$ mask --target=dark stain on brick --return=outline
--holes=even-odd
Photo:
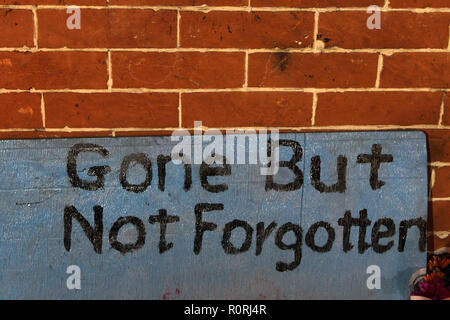
[[[281,72],[285,71],[289,63],[290,57],[290,53],[286,52],[278,52],[274,54],[276,59],[276,66]]]

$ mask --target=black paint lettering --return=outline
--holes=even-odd
[[[363,254],[369,247],[370,249],[370,244],[366,243],[365,238],[366,240],[366,235],[367,227],[370,226],[371,222],[367,217],[367,211],[368,210],[364,209],[360,211],[360,218],[352,218],[351,211],[346,211],[344,218],[340,218],[338,221],[338,225],[343,226],[343,251],[346,252],[350,251],[354,246],[350,243],[350,239],[351,227],[354,226],[359,227],[358,253]]]
[[[375,252],[381,254],[391,249],[394,244],[393,240],[389,241],[386,245],[382,245],[379,243],[380,239],[394,236],[395,232],[395,224],[393,220],[388,218],[384,218],[377,220],[373,227],[372,232],[371,239],[372,243],[372,247]],[[383,226],[385,226],[387,230],[381,232],[380,229]]]
[[[257,224],[256,245],[256,256],[258,256],[261,254],[263,245],[265,240],[268,238],[275,229],[277,227],[277,223],[273,222],[266,228],[264,222],[260,222]]]
[[[187,163],[185,163],[184,166],[185,172],[184,181],[184,185],[183,189],[186,191],[189,191],[192,185],[192,168],[191,164]]]
[[[169,250],[173,247],[173,243],[171,242],[167,243],[166,240],[166,236],[167,224],[179,222],[179,220],[180,220],[178,216],[169,216],[167,215],[167,211],[163,209],[159,210],[159,215],[150,216],[149,219],[150,224],[160,223],[160,233],[159,250],[160,254],[161,254]]]
[[[401,221],[399,229],[399,240],[398,251],[403,253],[407,237],[408,229],[412,227],[412,226],[416,226],[419,230],[420,232],[419,247],[420,252],[424,252],[426,248],[426,233],[427,229],[426,225],[427,225],[426,221],[422,218],[416,218],[418,219],[405,220]]]
[[[284,146],[289,147],[293,150],[293,154],[292,158],[288,161],[279,161],[279,167],[286,167],[290,169],[295,175],[294,181],[287,184],[281,184],[275,183],[273,175],[266,175],[266,181],[265,190],[267,191],[271,190],[280,191],[293,191],[297,190],[301,188],[303,184],[303,173],[300,169],[296,164],[298,162],[302,160],[303,152],[301,146],[298,142],[290,140],[279,140],[279,146]],[[271,157],[271,139],[268,142],[268,156]]]
[[[357,159],[357,163],[371,163],[370,178],[370,185],[373,190],[380,189],[386,182],[378,180],[378,172],[381,163],[388,163],[393,162],[393,156],[390,154],[381,154],[382,148],[380,144],[374,144],[372,147],[372,155],[366,154],[362,154],[358,155]]]
[[[322,253],[329,252],[332,248],[333,244],[335,240],[335,232],[334,228],[332,228],[330,224],[324,221],[320,221],[312,225],[309,229],[306,235],[305,239],[305,243],[314,251]],[[315,236],[319,228],[323,228],[327,231],[328,235],[328,237],[327,241],[324,245],[320,247],[316,245],[315,240]]]
[[[253,228],[246,222],[241,220],[234,220],[226,224],[223,230],[222,246],[226,254],[230,254],[233,255],[245,252],[249,250],[251,246],[253,232]],[[232,231],[238,227],[243,228],[246,233],[246,237],[243,243],[240,248],[236,248],[230,241]]]
[[[196,220],[194,246],[194,252],[197,256],[200,253],[203,239],[203,235],[205,231],[214,231],[217,227],[216,223],[203,222],[203,212],[208,212],[216,210],[220,211],[224,209],[224,205],[220,204],[200,203],[195,206],[195,214]]]
[[[157,157],[158,177],[158,187],[160,191],[164,191],[165,189],[166,166],[167,163],[171,161],[171,157],[169,156],[160,155]]]
[[[67,172],[70,182],[73,187],[92,191],[101,190],[104,188],[104,184],[105,180],[104,175],[108,174],[111,170],[109,166],[97,166],[89,168],[87,174],[90,176],[96,176],[97,178],[95,181],[91,182],[80,179],[77,173],[77,156],[82,152],[94,152],[99,154],[104,158],[108,156],[109,154],[108,150],[107,150],[101,146],[93,144],[75,144],[69,151],[67,158]]]
[[[171,161],[171,157],[169,156],[160,155],[157,157],[158,175],[158,187],[160,191],[165,191],[166,169],[166,164]],[[185,174],[184,172],[184,184],[183,188],[185,191],[189,191],[191,187],[192,183],[192,168],[190,164],[186,163],[184,165]],[[182,153],[179,157],[183,157]]]
[[[365,241],[366,237],[367,227],[370,226],[371,222],[372,221],[368,219],[367,209],[364,209],[360,211],[360,217],[359,219],[355,219],[355,226],[359,226],[359,234],[358,247],[358,251],[361,255],[362,254],[371,246]]]
[[[151,161],[145,154],[141,153],[133,154],[126,156],[123,160],[120,170],[120,182],[123,188],[123,189],[136,193],[141,193],[145,191],[151,183],[152,177],[152,166]],[[138,163],[142,165],[146,172],[146,176],[145,181],[138,185],[133,185],[128,183],[127,178],[127,172],[129,167],[132,162]]]
[[[343,218],[338,219],[338,225],[343,227],[343,250],[345,253],[349,251],[354,247],[350,242],[350,236],[352,224],[352,220],[351,211],[346,211]]]
[[[79,223],[86,236],[92,244],[95,252],[101,255],[102,251],[103,223],[103,208],[100,206],[94,206],[94,228],[92,228],[90,224],[77,210],[74,206],[66,206],[64,210],[64,245],[66,250],[70,252],[71,248],[72,220],[74,217]]]
[[[337,171],[338,179],[337,183],[333,184],[332,186],[328,186],[324,183],[320,181],[321,179],[321,160],[320,156],[316,156],[311,159],[311,168],[310,172],[311,178],[311,182],[312,186],[321,193],[344,193],[346,189],[346,176],[347,162],[347,158],[341,155],[337,159]]]
[[[293,250],[294,254],[294,261],[290,263],[286,263],[280,261],[276,263],[276,270],[280,272],[291,271],[298,267],[300,265],[302,256],[302,252],[301,248],[302,244],[302,230],[299,225],[290,223],[286,223],[279,228],[276,234],[275,239],[275,245],[282,250]],[[293,232],[295,234],[296,240],[294,243],[288,245],[283,242],[284,235],[289,232]]]
[[[131,216],[125,217],[120,217],[113,225],[109,233],[109,240],[111,247],[123,254],[134,251],[140,248],[145,244],[145,240],[146,234],[144,223],[139,218]],[[130,243],[124,244],[117,240],[118,234],[121,228],[127,224],[132,224],[137,231],[137,239],[135,243]]]
[[[202,187],[209,192],[214,193],[219,193],[228,190],[228,185],[224,184],[214,185],[209,184],[208,177],[213,176],[227,176],[231,175],[231,167],[228,163],[227,165],[226,158],[223,164],[223,167],[212,167],[204,162],[202,164],[200,167],[200,178]]]

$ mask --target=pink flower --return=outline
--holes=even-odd
[[[416,290],[412,294],[412,296],[421,296],[429,298],[433,300],[439,300],[446,299],[450,298],[450,288],[446,288],[444,282],[438,278],[434,278],[432,282],[422,282],[418,283]]]

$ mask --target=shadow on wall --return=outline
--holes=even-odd
[[[428,253],[446,253],[450,252],[450,235],[445,238],[438,237],[433,231],[438,231],[442,229],[436,222],[434,219],[435,216],[434,213],[433,201],[431,201],[431,185],[432,173],[433,169],[429,164],[428,169],[429,193],[428,211],[427,228],[429,233],[427,239],[427,247]],[[427,154],[428,158],[427,160],[430,165],[434,160],[431,155],[432,149],[436,154],[436,145],[440,143],[436,141],[431,142],[432,138],[429,132],[424,131],[427,137]],[[443,148],[446,144],[445,141],[442,141]],[[433,142],[433,148],[430,146]],[[433,156],[435,159],[436,155]]]

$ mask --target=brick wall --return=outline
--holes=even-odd
[[[193,128],[193,120],[202,120],[204,126],[219,128],[240,127],[279,128],[285,131],[423,130],[428,134],[430,161],[430,250],[450,246],[450,42],[449,38],[450,0],[108,0],[0,0],[0,138],[37,138],[166,134],[177,128]],[[67,5],[79,5],[81,9],[81,29],[67,29]],[[369,5],[381,6],[381,29],[367,29],[366,22],[370,15],[366,11]]]

